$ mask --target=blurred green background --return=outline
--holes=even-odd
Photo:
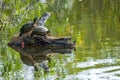
[[[119,80],[120,76],[120,58],[119,60],[120,56],[119,57],[120,51],[120,0],[0,0],[0,80],[24,80],[24,67],[22,61],[21,61],[19,53],[7,46],[7,44],[12,37],[18,34],[19,34],[19,30],[23,24],[34,19],[34,17],[39,16],[39,17],[45,12],[51,12],[51,16],[48,20],[45,25],[47,28],[51,30],[52,36],[65,37],[71,37],[73,38],[71,39],[76,41],[76,51],[73,51],[71,54],[67,55],[62,55],[52,56],[52,62],[48,65],[51,65],[50,72],[46,74],[45,75],[43,69],[36,73],[37,72],[31,72],[34,73],[34,80],[93,80],[97,79],[104,80],[102,79],[109,80]],[[94,78],[91,76],[95,76]]]

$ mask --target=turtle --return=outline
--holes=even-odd
[[[45,12],[39,19],[36,26],[33,30],[31,34],[31,38],[35,35],[39,35],[41,38],[43,42],[52,43],[47,39],[46,35],[49,35],[50,37],[50,30],[47,30],[49,29],[44,26],[45,24],[45,23],[50,16],[50,13],[49,12]]]
[[[44,36],[49,35],[50,37],[50,29],[49,31],[46,27],[40,26],[36,28],[35,28],[31,34],[31,37],[33,37],[33,35],[37,35]]]
[[[23,36],[26,32],[27,33],[31,32],[36,25],[38,21],[38,18],[36,16],[33,21],[28,22],[25,24],[20,28],[20,32],[19,37]]]
[[[46,12],[40,17],[40,18],[38,22],[37,23],[36,27],[34,28],[32,33],[31,34],[31,38],[34,34],[37,35],[44,36],[49,35],[50,37],[50,30],[44,26],[45,24],[45,23],[50,16],[50,13]]]

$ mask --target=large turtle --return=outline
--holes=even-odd
[[[33,21],[28,22],[21,27],[19,37],[23,36],[25,33],[28,33],[33,30],[33,29],[36,25],[38,21],[38,18],[36,16]]]

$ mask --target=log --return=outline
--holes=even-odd
[[[65,48],[70,49],[74,49],[75,47],[75,42],[73,42],[72,43],[71,38],[55,38],[48,36],[45,37],[45,36],[36,35],[31,38],[29,35],[22,38],[22,39],[18,37],[14,37],[9,41],[8,46],[9,46],[18,51],[22,50],[23,49],[22,46],[22,42],[24,42],[24,49],[28,50],[26,49],[31,50],[33,47],[33,49],[36,48],[42,48],[40,49],[45,48],[43,49],[47,48],[45,49],[49,48],[54,49],[55,48],[56,49]]]

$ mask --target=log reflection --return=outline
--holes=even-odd
[[[18,39],[15,40],[15,41],[11,42],[8,43],[8,45],[17,51],[20,52],[20,57],[23,63],[29,66],[34,66],[34,68],[37,72],[38,70],[38,68],[41,67],[47,72],[49,71],[49,67],[48,64],[51,60],[50,56],[48,55],[52,55],[52,53],[68,54],[70,54],[72,52],[73,48],[61,47],[48,47],[44,46],[32,45],[25,44],[25,47],[23,48],[22,49],[21,44],[17,44],[21,42],[16,40]]]

